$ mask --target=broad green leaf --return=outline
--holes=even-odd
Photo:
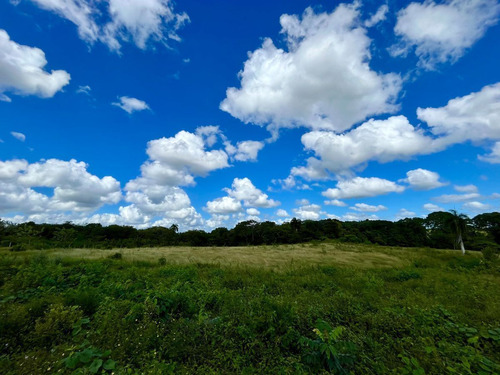
[[[104,362],[100,359],[94,359],[94,360],[91,364],[89,368],[89,371],[94,374],[96,374],[99,370],[103,363]]]
[[[104,363],[103,368],[106,370],[111,370],[115,369],[116,364],[114,360],[109,359]]]

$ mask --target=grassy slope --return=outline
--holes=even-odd
[[[315,350],[315,344],[330,344],[330,348],[348,356],[337,356],[345,370],[354,373],[472,373],[500,373],[493,362],[500,362],[500,329],[500,274],[498,267],[484,265],[479,254],[469,254],[463,258],[458,252],[423,249],[407,249],[332,243],[302,245],[238,248],[175,248],[103,250],[56,250],[40,252],[0,253],[0,341],[5,343],[0,350],[0,373],[72,373],[60,359],[83,352],[92,353],[91,360],[77,362],[76,368],[88,373],[100,354],[117,362],[115,373],[269,373],[319,373],[333,368],[325,352]],[[339,339],[320,338],[312,329],[319,327],[323,334],[330,330],[321,325],[321,319],[333,327],[342,326],[344,331]],[[113,261],[105,258],[119,250],[124,259]],[[82,328],[72,337],[72,330],[79,321]],[[167,265],[158,265],[159,258],[166,258]],[[82,318],[89,318],[89,323],[82,323]]]

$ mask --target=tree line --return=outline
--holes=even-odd
[[[240,222],[232,229],[220,227],[208,232],[201,230],[190,230],[180,233],[176,224],[167,227],[153,227],[145,229],[139,229],[129,226],[92,224],[80,225],[69,222],[62,224],[38,224],[31,222],[16,224],[0,219],[0,247],[7,247],[14,251],[33,249],[64,248],[120,248],[174,246],[234,246],[290,244],[333,239],[346,242],[408,247],[427,247],[447,249],[464,247],[470,250],[481,250],[487,247],[499,248],[500,242],[500,212],[484,213],[471,218],[453,211],[449,212],[432,212],[425,218],[408,218],[397,221],[373,220],[354,222],[342,222],[338,220],[330,219],[315,221],[294,218],[288,222],[280,224],[268,221],[258,222],[252,220]]]

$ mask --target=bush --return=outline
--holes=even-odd
[[[482,249],[482,251],[483,257],[486,262],[494,262],[498,260],[499,258],[498,252],[498,248],[493,246],[489,246]]]
[[[17,252],[24,251],[28,250],[27,249],[26,245],[22,244],[15,244],[14,246],[10,247],[10,251]]]
[[[160,257],[158,261],[159,263],[159,264],[163,266],[164,264],[165,266],[167,262],[165,257],[161,257],[161,259]]]
[[[70,336],[73,329],[73,325],[82,318],[82,313],[76,306],[66,307],[60,304],[56,304],[51,307],[44,317],[36,320],[35,329],[35,335],[40,344],[52,346],[67,339]]]

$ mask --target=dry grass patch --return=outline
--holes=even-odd
[[[401,267],[410,264],[410,253],[416,249],[406,249],[343,243],[316,243],[314,244],[304,244],[269,246],[226,247],[176,247],[116,249],[111,250],[91,249],[56,249],[43,251],[46,256],[75,259],[104,259],[118,252],[122,254],[123,261],[134,262],[150,262],[157,263],[160,258],[164,258],[168,264],[194,264],[199,263],[229,266],[247,266],[278,270],[292,265],[296,267],[318,265],[350,266],[360,268],[393,267]],[[15,257],[25,258],[41,252],[38,251],[28,251],[9,255]]]

